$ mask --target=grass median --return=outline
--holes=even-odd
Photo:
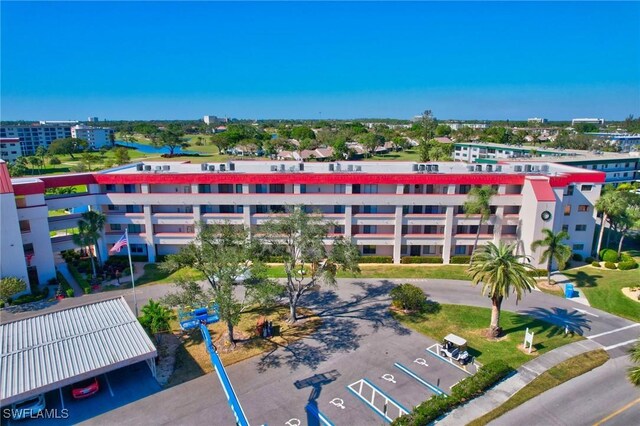
[[[491,310],[487,308],[441,304],[432,313],[412,314],[392,313],[403,325],[441,342],[448,333],[453,333],[467,339],[469,351],[482,365],[498,360],[504,360],[510,367],[515,368],[539,355],[569,343],[583,339],[579,336],[565,335],[564,330],[549,323],[528,316],[505,311],[501,312],[500,322],[503,329],[503,336],[494,340],[487,339],[484,334],[490,323]],[[530,354],[518,349],[523,342],[526,328],[535,333],[534,338],[534,346],[535,351]]]
[[[548,390],[594,369],[605,363],[609,358],[608,354],[602,348],[594,351],[581,354],[571,358],[553,367],[536,378],[515,394],[503,404],[499,407],[468,424],[468,426],[480,426],[485,425],[501,416],[507,412],[517,407]]]

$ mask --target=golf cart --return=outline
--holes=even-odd
[[[440,354],[443,357],[447,357],[457,362],[461,365],[465,365],[470,363],[473,361],[473,357],[468,353],[466,340],[454,334],[449,334],[444,338]]]

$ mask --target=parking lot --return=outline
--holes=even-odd
[[[3,419],[3,424],[26,425],[40,425],[53,422],[57,425],[75,424],[146,397],[158,392],[161,388],[152,375],[146,362],[142,362],[98,376],[100,390],[95,395],[79,400],[73,399],[71,395],[71,386],[66,386],[59,390],[48,392],[45,396],[47,410],[54,410],[58,417],[54,420],[37,418],[13,421]],[[62,408],[67,410],[68,416],[62,415]]]

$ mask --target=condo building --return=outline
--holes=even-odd
[[[540,252],[531,252],[531,242],[541,238],[543,229],[567,230],[572,238],[568,242],[574,253],[591,255],[595,223],[594,203],[599,196],[605,173],[554,163],[538,163],[528,168],[520,162],[502,162],[495,164],[467,164],[460,162],[413,163],[409,162],[336,162],[236,161],[224,163],[197,164],[169,162],[143,162],[92,173],[58,175],[23,179],[9,179],[5,162],[0,162],[2,214],[3,229],[12,230],[2,234],[2,276],[27,274],[41,283],[55,275],[55,253],[76,247],[64,230],[76,227],[79,213],[51,216],[49,212],[87,207],[106,214],[106,226],[98,247],[99,253],[106,253],[127,229],[132,252],[153,262],[162,256],[177,252],[194,239],[197,223],[226,222],[249,229],[251,233],[260,234],[265,221],[286,213],[289,207],[300,206],[330,222],[331,237],[343,236],[356,244],[363,256],[387,256],[398,264],[406,256],[428,256],[448,265],[455,256],[470,255],[478,231],[479,216],[464,214],[463,207],[472,186],[491,185],[498,193],[491,199],[491,216],[479,228],[479,243],[516,242],[520,253],[530,256],[535,265],[540,266]],[[59,195],[44,195],[47,188],[86,184],[87,192]]]

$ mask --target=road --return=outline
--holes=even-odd
[[[529,426],[541,426],[556,425],[560,426],[593,425],[635,401],[632,405],[602,424],[607,425],[629,425],[638,424],[640,419],[640,388],[635,387],[626,380],[626,369],[630,364],[627,357],[619,357],[609,361],[600,367],[550,390],[527,402],[489,424],[497,426],[509,426],[519,424],[525,424]]]

